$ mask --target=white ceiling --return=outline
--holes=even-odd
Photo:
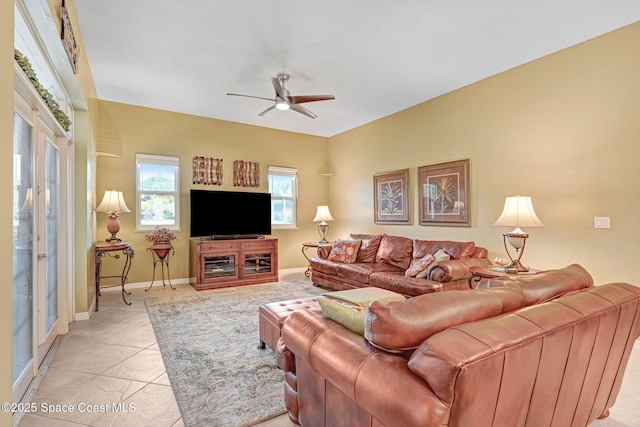
[[[332,136],[415,105],[487,77],[640,20],[640,0],[333,0],[315,1],[293,0],[107,0],[74,0],[82,35],[100,99],[321,136]],[[292,95],[334,94],[335,100],[303,104],[319,116],[314,120],[295,112],[273,110],[262,118],[257,115],[272,104],[265,100],[226,96],[228,92],[274,98],[270,79],[280,72],[290,73],[292,79],[286,84]]]

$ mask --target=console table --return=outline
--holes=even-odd
[[[99,300],[101,287],[106,288],[110,287],[121,286],[121,291],[123,300],[127,305],[131,305],[131,302],[127,302],[125,295],[132,294],[124,289],[127,282],[128,273],[131,267],[132,260],[134,256],[134,252],[131,248],[130,243],[122,241],[118,242],[97,241],[95,248],[95,272],[96,294],[96,302],[95,311],[99,311]],[[103,258],[108,257],[114,259],[119,259],[122,253],[124,256],[124,265],[121,275],[114,275],[102,276],[102,262]],[[112,278],[119,278],[119,283],[108,285],[101,285],[101,279],[109,279]]]
[[[221,287],[272,282],[278,282],[278,252],[277,239],[241,239],[219,240],[192,238],[190,242],[190,283],[197,290],[209,289]]]

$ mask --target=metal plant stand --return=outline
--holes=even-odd
[[[156,269],[159,262],[161,266],[162,280],[163,286],[166,286],[165,279],[165,265],[166,267],[166,279],[171,289],[176,290],[173,286],[170,281],[169,259],[169,255],[172,250],[174,256],[175,254],[174,247],[170,244],[155,244],[146,250],[151,251],[154,263],[153,268],[153,272],[152,281],[149,287],[144,291],[149,291],[152,287],[155,281]]]

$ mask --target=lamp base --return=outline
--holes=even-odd
[[[503,234],[503,243],[508,256],[511,261],[512,262],[505,267],[505,273],[511,274],[515,274],[523,272],[527,272],[531,269],[519,263],[522,256],[526,245],[526,241],[529,236],[518,229],[511,232]],[[507,246],[507,240],[513,246],[518,256],[515,260],[511,254]]]
[[[529,272],[530,268],[526,266],[524,266],[517,260],[513,261],[508,265],[504,267],[505,271],[505,273],[511,274],[515,274],[525,272]]]
[[[328,224],[324,221],[322,221],[319,225],[318,223],[318,228],[321,239],[319,243],[328,243],[327,239],[326,238],[328,232],[329,224]]]
[[[107,223],[107,232],[111,233],[111,237],[105,240],[108,242],[119,242],[123,241],[116,235],[120,230],[120,223],[117,214],[113,213],[108,216]]]

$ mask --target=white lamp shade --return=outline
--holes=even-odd
[[[317,206],[317,210],[315,218],[314,217],[313,222],[317,222],[321,221],[324,222],[329,221],[333,221],[334,219],[331,215],[328,206]]]
[[[531,197],[525,196],[516,196],[514,197],[507,197],[505,201],[504,208],[502,213],[494,225],[498,226],[521,227],[543,227],[543,223],[540,221],[535,212],[532,205]]]
[[[131,212],[127,206],[124,200],[123,195],[121,191],[109,190],[104,192],[105,193],[102,201],[96,209],[96,211],[101,212]]]

